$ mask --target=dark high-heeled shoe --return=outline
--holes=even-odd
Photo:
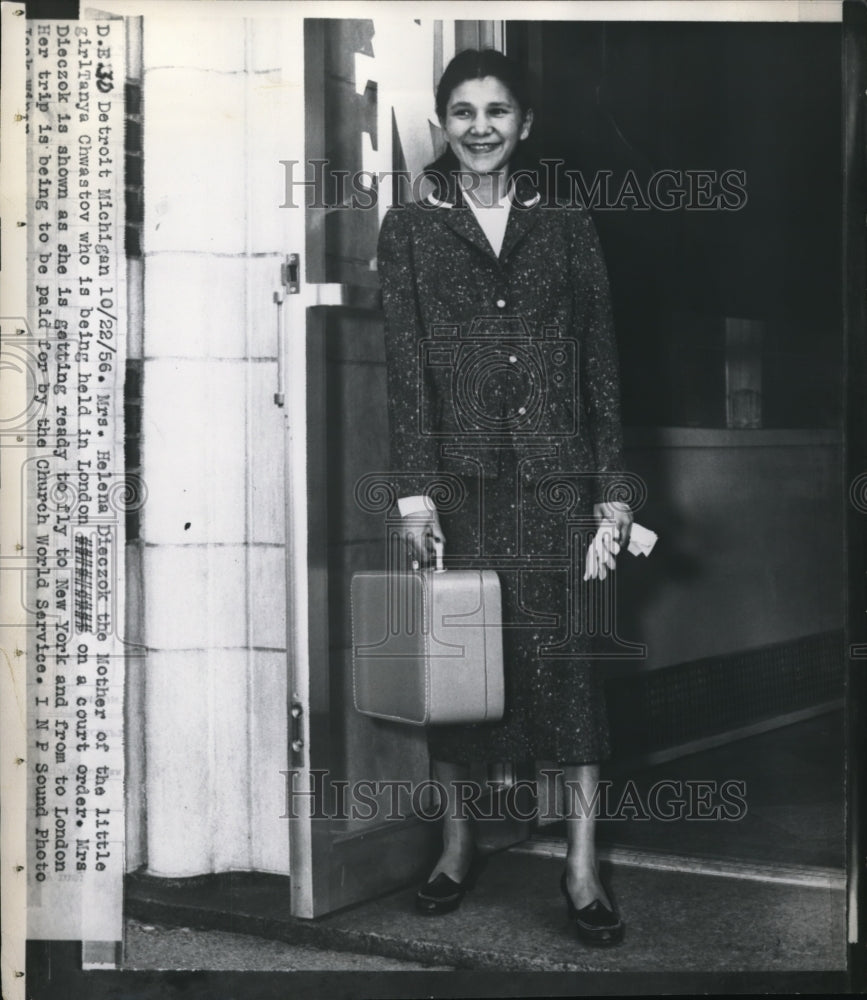
[[[566,899],[568,918],[574,925],[581,940],[588,944],[599,946],[609,946],[619,944],[624,938],[625,926],[617,913],[606,906],[598,899],[580,909],[575,906],[568,892],[566,871],[561,876],[560,887]]]
[[[419,889],[416,895],[416,908],[418,912],[427,915],[442,915],[457,909],[466,894],[474,885],[485,859],[477,855],[471,863],[467,873],[462,881],[457,882],[441,871],[437,876]]]

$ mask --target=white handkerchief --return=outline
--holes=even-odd
[[[585,559],[585,580],[599,577],[604,578],[606,571],[602,567],[607,566],[610,556],[616,557],[620,550],[620,546],[613,538],[615,523],[606,519],[599,527],[588,548]],[[628,549],[632,555],[642,554],[648,557],[658,539],[656,533],[633,522]]]
[[[637,523],[633,523],[631,530],[628,550],[631,554],[649,556],[658,538],[657,534]]]

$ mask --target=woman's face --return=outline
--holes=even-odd
[[[519,141],[528,137],[532,120],[532,111],[522,112],[507,86],[497,78],[490,76],[478,79],[467,80],[452,91],[442,123],[449,145],[465,171],[481,174],[501,170],[507,165]]]

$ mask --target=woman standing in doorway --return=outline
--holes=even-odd
[[[604,578],[629,536],[633,517],[624,503],[606,502],[607,476],[622,468],[618,373],[605,266],[593,224],[585,211],[543,197],[532,170],[522,169],[522,145],[532,128],[533,114],[521,70],[500,52],[465,50],[445,70],[436,92],[436,108],[449,148],[427,171],[434,189],[426,198],[386,214],[377,251],[385,312],[392,467],[416,494],[399,500],[407,546],[418,566],[430,564],[435,541],[445,538],[449,557],[460,557],[460,565],[497,569],[502,588],[506,708],[502,720],[494,724],[432,726],[428,731],[434,776],[449,792],[441,856],[416,899],[420,913],[443,914],[461,904],[474,861],[473,821],[460,806],[456,783],[468,778],[472,761],[542,760],[559,762],[566,785],[591,803],[610,744],[601,676],[590,663],[586,635],[579,629],[569,640],[567,656],[544,656],[561,639],[575,603],[569,588],[583,583],[568,571],[571,546],[562,509],[550,501],[552,482],[571,497],[571,514],[607,526],[588,551],[583,578]],[[561,884],[570,916],[582,941],[614,945],[623,938],[623,925],[598,877],[594,817],[566,796],[567,861]],[[445,472],[459,477],[467,493],[460,510],[441,516],[423,484]],[[440,350],[437,358],[420,348],[434,337]]]

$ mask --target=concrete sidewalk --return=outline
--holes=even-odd
[[[158,926],[131,919],[125,921],[124,968],[130,970],[164,969],[169,970],[183,970],[187,969],[225,971],[238,970],[340,972],[350,971],[403,972],[451,971],[449,967],[403,961],[374,954],[360,954],[306,946],[225,931]]]

